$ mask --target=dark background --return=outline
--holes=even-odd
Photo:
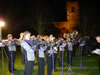
[[[79,29],[81,30],[79,30],[82,35],[85,36],[85,35],[94,36],[100,35],[100,4],[98,0],[79,0],[80,12],[80,22]]]
[[[19,33],[24,31],[27,30],[28,30],[34,34],[39,34],[39,32],[42,32],[38,30],[42,29],[42,31],[46,30],[44,31],[48,33],[44,33],[46,34],[54,34],[59,33],[59,30],[55,28],[51,22],[56,21],[67,21],[66,15],[66,2],[69,1],[75,1],[79,2],[80,14],[80,23],[76,29],[81,33],[84,35],[91,34],[95,34],[100,32],[100,21],[99,23],[100,18],[99,5],[99,1],[97,0],[91,1],[93,0],[23,0],[25,1],[17,0],[0,0],[0,16],[5,20],[6,24],[6,25],[3,29],[3,37],[5,38],[8,33],[12,33],[15,37],[19,37]],[[41,29],[41,22],[47,22],[47,24],[45,24]],[[90,31],[91,30],[95,32],[88,33],[86,33]],[[96,27],[94,28],[96,29],[92,29],[89,27],[94,26],[93,28]],[[86,29],[89,28],[91,29]]]
[[[34,28],[38,23],[42,21],[45,22],[59,21],[63,21],[66,20],[66,16],[65,18],[66,12],[65,6],[66,4],[66,0],[25,0],[27,1],[23,0],[25,1],[18,0],[14,1],[16,0],[10,1],[11,0],[5,1],[4,0],[0,2],[0,16],[4,16],[3,17],[6,21],[6,26],[7,30],[6,28],[7,31],[4,30],[3,32],[4,34],[11,33],[16,36],[21,32],[27,30],[31,31],[33,34],[37,34],[36,28],[35,30]]]

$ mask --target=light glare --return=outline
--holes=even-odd
[[[5,22],[1,21],[0,22],[0,27],[3,27],[5,24]]]

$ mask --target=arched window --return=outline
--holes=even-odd
[[[75,10],[73,6],[72,5],[71,12],[74,13],[75,11]]]

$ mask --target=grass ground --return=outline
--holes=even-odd
[[[83,65],[84,71],[82,68],[81,70],[79,66],[80,64],[80,59],[78,55],[78,53],[77,51],[77,56],[73,57],[73,61],[72,64],[73,64],[71,68],[73,73],[73,75],[100,75],[100,70],[98,68],[98,56],[96,55],[87,56],[83,56]],[[15,68],[17,69],[14,73],[14,75],[23,75],[23,72],[21,71],[23,67],[22,65],[21,56],[21,52],[19,51],[17,51],[16,55]],[[1,54],[0,59],[0,75],[11,75],[8,70],[8,63],[7,58],[4,54],[4,70],[2,70],[2,63],[1,59],[2,55],[0,50],[0,56]],[[69,68],[67,62],[67,55],[65,52],[64,65],[65,65],[63,69],[64,69],[63,74],[64,75],[66,75],[68,68]],[[33,75],[37,75],[38,73],[38,69],[37,62],[35,59],[35,63],[33,71]],[[58,71],[53,74],[55,75],[61,75],[61,66],[60,68],[57,61],[57,67]],[[46,65],[45,68],[45,75],[47,75],[47,69],[46,71],[47,67]],[[69,75],[68,73],[67,75]]]

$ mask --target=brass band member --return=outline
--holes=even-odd
[[[34,49],[35,51],[34,46],[34,45],[32,41],[30,41],[30,39],[31,33],[27,31],[25,31],[24,34],[24,41],[21,42],[21,46],[25,49],[26,53],[25,55],[26,59],[25,68],[24,75],[32,75],[34,62],[35,58]]]
[[[25,56],[26,52],[22,46],[21,48],[22,57],[22,61],[23,69],[21,70],[24,70],[25,66]],[[21,31],[19,40],[20,42],[24,41],[24,33],[22,32]]]
[[[68,63],[70,67],[72,64],[72,57],[73,45],[72,41],[70,37],[70,34],[68,34],[67,38],[66,36],[68,50]]]
[[[15,71],[14,65],[16,53],[16,43],[14,41],[12,34],[8,34],[7,39],[8,37],[8,43],[7,41],[6,47],[8,50],[8,60],[9,58],[8,62],[9,68],[9,72],[13,73],[14,69]]]

